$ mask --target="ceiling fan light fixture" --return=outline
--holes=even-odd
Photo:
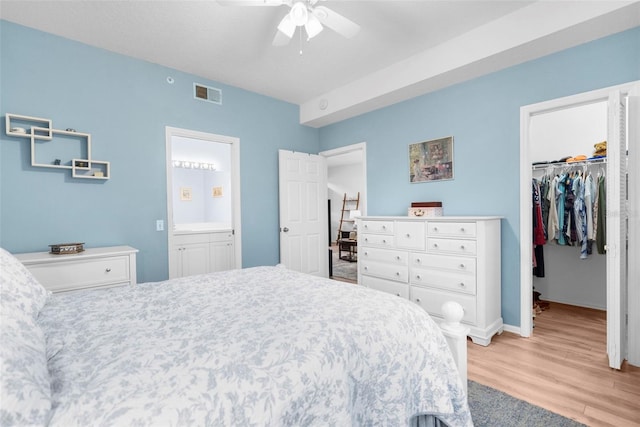
[[[281,32],[287,36],[287,37],[292,38],[296,28],[296,24],[292,21],[291,17],[288,13],[281,21],[277,28]]]
[[[318,35],[323,29],[323,27],[318,18],[312,14],[308,14],[308,19],[305,25],[305,29],[309,39],[310,39]]]
[[[302,26],[307,24],[309,15],[306,5],[302,1],[298,1],[292,5],[291,9],[288,15],[289,15],[293,23],[297,26]]]

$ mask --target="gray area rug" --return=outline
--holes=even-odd
[[[526,402],[495,389],[480,384],[469,380],[468,385],[468,396],[470,409],[475,427],[489,426],[494,427],[579,427],[584,425],[575,421]]]
[[[338,254],[337,248],[334,248],[332,253],[333,263],[333,277],[338,277],[347,279],[355,281],[357,280],[357,262],[350,262],[339,259]]]

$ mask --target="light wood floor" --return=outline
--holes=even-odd
[[[609,369],[606,353],[606,314],[602,311],[552,303],[550,308],[537,315],[533,335],[529,338],[523,338],[516,334],[506,332],[494,338],[487,348],[468,342],[468,369],[469,379],[500,390],[521,399],[590,426],[640,426],[640,368],[630,366],[625,363],[621,371]]]

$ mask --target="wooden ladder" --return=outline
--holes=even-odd
[[[352,223],[355,221],[350,218],[350,211],[359,209],[359,205],[360,193],[358,192],[356,198],[348,198],[347,193],[344,194],[340,220],[338,230],[336,244],[340,245],[339,244],[341,239],[345,237],[341,236],[343,232],[348,232],[352,231],[353,227],[346,231],[343,229],[344,223]]]

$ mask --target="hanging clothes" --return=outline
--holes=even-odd
[[[557,245],[580,246],[580,259],[587,259],[592,253],[593,244],[596,243],[599,254],[605,254],[604,245],[606,241],[606,228],[604,224],[606,212],[605,188],[606,184],[604,174],[596,176],[591,174],[588,170],[594,164],[582,165],[575,164],[569,165],[564,164],[546,168],[545,174],[541,177],[532,181],[533,233],[533,244],[535,265],[540,264],[544,268],[543,249],[536,248],[543,245],[548,241],[556,241]],[[554,169],[562,168],[559,174],[554,174]]]
[[[575,198],[574,202],[573,211],[575,222],[575,226],[577,239],[575,240],[581,245],[581,250],[580,259],[587,259],[587,223],[585,201],[584,180],[581,174],[577,174],[574,179],[572,187]]]
[[[549,210],[547,224],[547,240],[557,240],[559,232],[559,223],[556,199],[556,190],[558,183],[559,177],[555,175],[550,181],[547,189],[546,198],[549,204]]]
[[[544,245],[546,242],[542,212],[541,196],[539,183],[536,179],[532,179],[532,195],[533,217],[533,243],[536,245]]]
[[[604,176],[601,176],[598,181],[598,202],[597,215],[598,221],[596,233],[596,240],[597,250],[599,254],[605,254],[606,252],[605,246],[606,244],[606,185]]]
[[[549,240],[549,233],[547,227],[550,207],[550,203],[547,197],[548,187],[549,189],[550,180],[549,176],[545,175],[540,182],[540,196],[541,200],[542,220],[543,227],[545,240]]]
[[[566,245],[566,237],[567,223],[566,225],[567,218],[565,215],[565,187],[566,183],[567,175],[562,175],[557,179],[556,190],[556,204],[559,223],[557,228],[559,229],[557,239],[558,244],[562,245]]]
[[[565,244],[572,246],[577,239],[576,226],[574,212],[573,208],[575,200],[575,195],[573,189],[573,184],[574,178],[573,174],[567,174],[566,176],[564,188],[565,192],[565,207],[564,211],[565,221],[563,229],[565,237]]]
[[[596,194],[594,181],[593,176],[589,173],[585,179],[584,184],[584,199],[586,216],[587,228],[587,240],[591,241],[595,240],[593,206],[594,208],[594,198]]]
[[[544,277],[544,259],[543,246],[546,242],[543,217],[542,213],[541,192],[539,183],[536,179],[532,179],[532,186],[533,226],[534,263],[533,274],[537,277]]]

